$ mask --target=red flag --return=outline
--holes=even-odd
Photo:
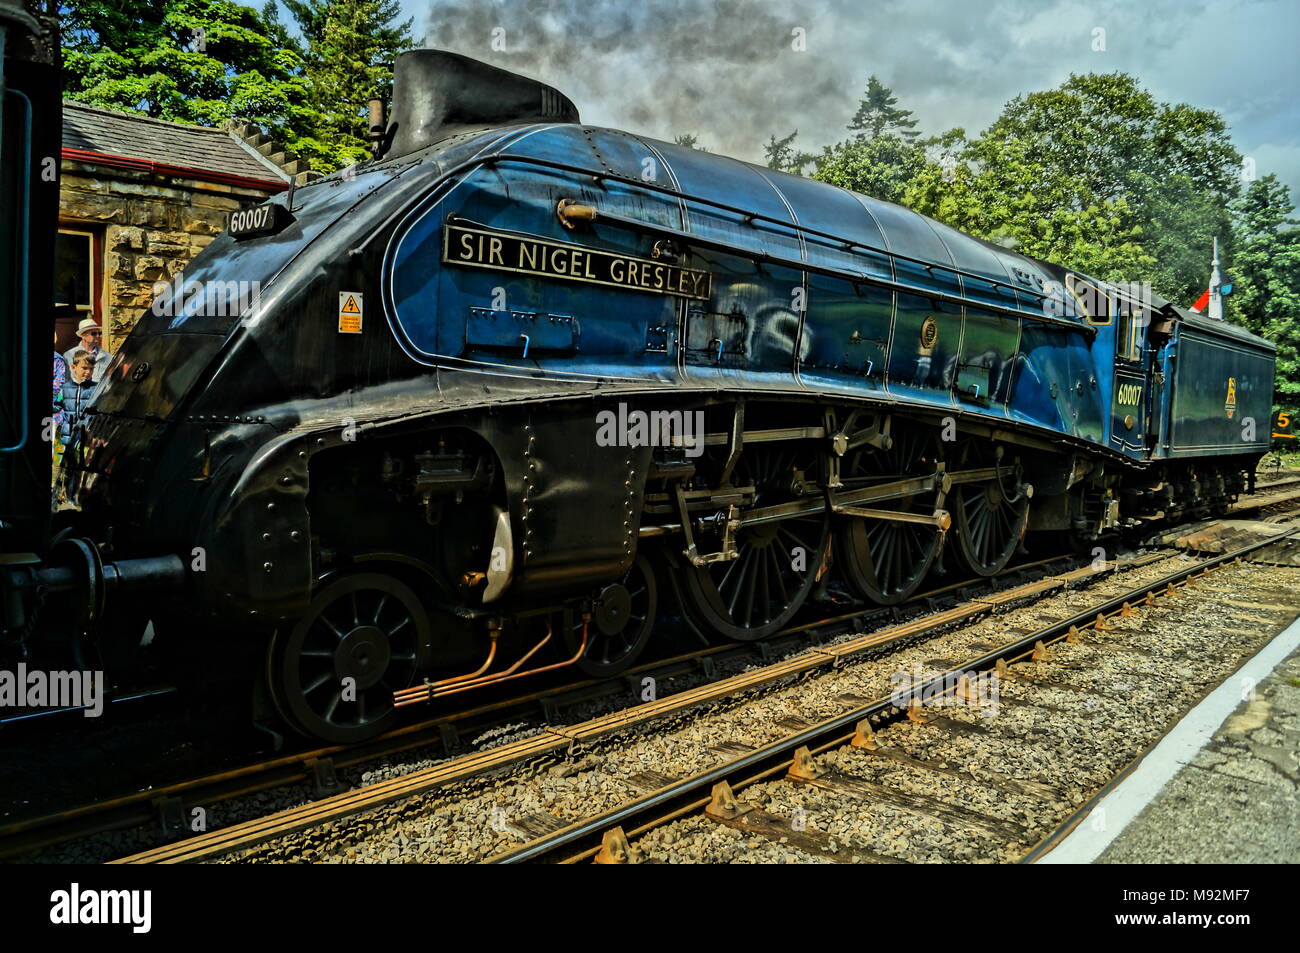
[[[1210,290],[1208,287],[1192,306],[1190,310],[1196,312],[1200,312],[1208,305],[1210,294]]]

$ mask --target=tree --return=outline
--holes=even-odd
[[[873,74],[868,80],[864,96],[847,128],[859,134],[854,138],[877,138],[888,131],[892,131],[905,142],[912,143],[918,135],[914,128],[916,124],[911,111],[897,107],[897,99],[890,88],[883,85]]]
[[[155,118],[213,126],[235,116],[253,121],[280,135],[292,123],[294,110],[306,99],[307,89],[299,72],[303,62],[295,46],[278,40],[276,31],[258,11],[229,0],[141,0],[126,5],[117,0],[74,0],[61,8],[65,96],[71,100],[114,109],[140,112]]]
[[[310,88],[310,110],[302,115],[302,137],[289,145],[320,172],[365,159],[369,155],[368,124],[368,102],[375,97],[391,102],[393,61],[397,54],[412,47],[411,19],[398,23],[399,0],[284,0],[305,39],[304,72]]]
[[[804,168],[817,159],[813,154],[799,151],[792,145],[798,134],[798,129],[789,135],[778,140],[774,133],[764,147],[766,164],[769,168],[793,174],[802,174]]]
[[[874,137],[850,140],[825,149],[816,159],[814,178],[879,199],[892,202],[901,202],[911,182],[926,166],[927,161],[924,149],[890,133],[885,133]]]
[[[698,136],[691,134],[681,134],[674,137],[674,142],[676,145],[704,152],[708,151],[700,142]]]
[[[1205,286],[1208,248],[1214,235],[1230,236],[1229,204],[1236,194],[1240,157],[1231,144],[1223,119],[1211,111],[1158,102],[1129,75],[1075,75],[1056,89],[1017,97],[1007,104],[990,129],[960,150],[958,168],[943,174],[931,167],[920,172],[904,199],[921,211],[980,237],[1010,240],[1023,252],[1115,281],[1150,281],[1155,292],[1174,301],[1191,302]]]
[[[1236,232],[1230,272],[1234,285],[1233,294],[1226,299],[1230,316],[1252,331],[1267,338],[1278,347],[1275,393],[1280,403],[1294,404],[1300,397],[1300,227],[1300,221],[1292,217],[1295,210],[1288,188],[1273,175],[1266,175],[1252,183],[1233,208]]]

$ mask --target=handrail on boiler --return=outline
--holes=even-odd
[[[713,199],[698,196],[661,184],[541,157],[510,154],[498,154],[475,157],[448,169],[439,177],[442,182],[479,167],[506,162],[537,166],[587,177],[597,183],[606,179],[739,215],[749,223],[763,221],[792,231],[826,240],[845,250],[858,249],[923,266],[927,271],[938,269],[962,278],[985,283],[995,290],[1002,288],[1043,301],[1056,299],[1050,294],[1020,287],[1007,281],[973,273],[957,267],[929,261],[839,236],[795,222],[789,222]],[[858,283],[866,283],[949,301],[1068,328],[1091,335],[1096,335],[1096,329],[1086,324],[1020,310],[866,274],[839,270],[761,252],[761,261],[829,275]],[[743,250],[710,241],[701,236],[647,222],[606,214],[601,216],[614,224],[631,225],[671,235],[691,244],[717,246],[744,255]]]

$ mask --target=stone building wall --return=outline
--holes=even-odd
[[[262,202],[271,192],[133,170],[99,166],[64,159],[61,166],[60,226],[100,232],[103,237],[102,282],[105,346],[115,352],[141,314],[152,305],[154,282],[171,280],[205,246],[225,228],[230,211]]]

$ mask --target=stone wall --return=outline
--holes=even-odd
[[[103,307],[106,349],[115,352],[142,312],[153,303],[153,282],[170,280],[225,227],[230,211],[262,202],[270,193],[247,188],[64,160],[61,167],[60,224],[103,233]]]

